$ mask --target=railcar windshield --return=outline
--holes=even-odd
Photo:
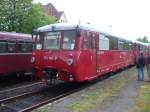
[[[56,50],[61,48],[61,39],[63,43],[62,44],[62,49],[67,50],[74,50],[75,45],[76,31],[74,30],[67,30],[63,31],[55,32],[50,32],[46,33],[45,38],[44,49]]]
[[[73,29],[72,31],[64,31],[63,45],[63,47],[62,45],[63,49],[68,50],[74,50],[75,45],[76,33]]]
[[[58,49],[60,48],[60,47],[61,33],[62,32],[48,32],[47,34],[46,32],[44,44],[44,49],[55,49],[53,50]]]
[[[62,31],[52,31],[48,32],[36,33],[34,36],[33,34],[33,38],[35,38],[35,48],[39,50],[43,49],[44,50],[57,50],[61,49],[68,50],[74,50],[75,46],[75,43],[77,35],[77,31],[75,30],[64,30]]]

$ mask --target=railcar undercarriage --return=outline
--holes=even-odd
[[[50,69],[51,68],[46,68],[45,70],[44,68],[43,75],[44,73],[44,78],[47,84],[50,85],[55,85],[57,75],[58,71],[57,70],[52,68]]]

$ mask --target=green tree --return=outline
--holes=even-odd
[[[145,43],[149,43],[148,39],[145,35],[142,39],[140,36],[137,40]]]
[[[0,0],[0,20],[1,18],[0,25],[0,30],[3,31],[14,31],[18,32],[20,29],[20,25],[23,19],[27,16],[30,9],[32,5],[32,0]]]
[[[43,10],[40,4],[32,4],[32,6],[28,14],[24,19],[21,25],[21,30],[19,31],[26,33],[32,33],[32,30],[41,26],[49,24],[56,22],[56,18],[51,16],[46,15]]]
[[[27,33],[31,33],[33,29],[44,25],[53,23],[57,20],[53,17],[51,17],[45,14],[42,8],[41,4],[32,4],[32,0],[0,0],[0,31],[11,31]]]

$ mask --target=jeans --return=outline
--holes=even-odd
[[[138,80],[144,80],[144,67],[140,67],[142,68],[138,68]]]

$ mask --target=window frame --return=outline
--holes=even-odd
[[[17,42],[15,41],[8,41],[7,44],[8,45],[7,50],[8,53],[16,53],[17,51]],[[9,49],[9,45],[14,45],[14,50],[11,52]]]

